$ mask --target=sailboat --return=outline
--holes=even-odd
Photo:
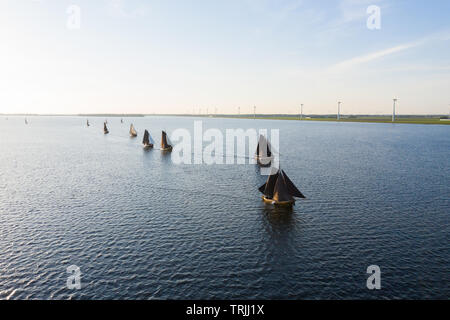
[[[88,118],[87,120],[87,124],[86,122],[88,128],[90,125]]]
[[[123,118],[121,118],[121,123],[123,123]]]
[[[172,151],[172,147],[168,142],[168,140],[167,135],[165,131],[162,131],[161,146],[161,150],[164,151]]]
[[[130,126],[130,130],[129,132],[131,137],[137,137],[137,133],[132,123]]]
[[[27,126],[28,123],[27,118],[25,118],[25,123]]]
[[[273,158],[270,145],[266,138],[262,135],[260,135],[255,156],[255,158],[258,164],[262,167],[267,167],[271,165],[271,162]]]
[[[145,129],[143,140],[144,149],[148,149],[153,148],[154,145],[153,140],[150,135],[148,131],[146,130]]]
[[[278,169],[277,172],[269,176],[265,184],[259,188],[259,191],[263,193],[262,199],[266,203],[273,204],[277,206],[291,206],[295,204],[295,197],[300,198],[306,198],[298,189],[289,178],[283,170]]]
[[[104,134],[108,134],[109,132],[108,128],[107,127],[106,122],[104,122]]]

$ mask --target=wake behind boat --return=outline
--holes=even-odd
[[[154,142],[149,133],[147,130],[145,130],[143,140],[144,149],[149,149],[154,147]]]
[[[165,131],[162,131],[161,146],[161,150],[164,151],[172,151],[172,144],[171,146],[168,142],[168,139],[167,135]]]
[[[130,130],[129,132],[131,137],[137,137],[137,133],[132,123],[130,126]]]
[[[270,145],[266,138],[262,135],[260,135],[255,156],[255,158],[258,164],[262,167],[267,167],[271,165],[271,160],[272,162],[273,158]]]
[[[265,203],[273,204],[277,206],[291,206],[295,204],[295,197],[302,198],[306,198],[298,189],[289,178],[284,171],[278,169],[276,173],[268,177],[267,182],[263,185],[258,190],[264,194],[262,198]]]

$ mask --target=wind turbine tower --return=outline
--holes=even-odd
[[[301,104],[301,109],[300,120],[304,119],[303,118],[303,104]]]
[[[256,119],[256,106],[254,106],[254,119]]]
[[[337,120],[340,120],[340,110],[341,102],[339,100],[338,104],[338,107]]]
[[[392,122],[395,122],[396,112],[396,102],[399,100],[394,98],[393,101],[393,109]]]

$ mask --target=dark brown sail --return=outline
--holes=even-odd
[[[275,185],[279,176],[279,171],[277,170],[278,171],[274,174],[269,176],[266,183],[262,186],[259,189],[259,191],[263,193],[266,197],[270,199],[273,198]]]
[[[145,130],[143,140],[143,144],[146,145],[150,145],[149,136],[149,134],[147,130]]]
[[[293,201],[294,199],[292,195],[290,193],[287,187],[285,178],[283,174],[283,173],[279,174],[279,175],[275,185],[274,191],[272,199],[277,202],[282,202]]]
[[[269,143],[263,135],[260,135],[257,147],[256,155],[260,157],[271,157],[271,152]],[[266,152],[264,152],[264,149],[266,149]],[[264,148],[265,147],[267,148]]]
[[[172,146],[167,143],[167,135],[165,131],[162,131],[161,146],[162,149],[166,149],[171,147]]]
[[[104,123],[104,134],[108,134],[109,132],[105,121]]]
[[[295,197],[301,198],[305,198],[305,197],[298,189],[289,178],[284,171],[285,170],[282,170],[282,174],[284,179],[286,183],[287,188],[290,194]]]

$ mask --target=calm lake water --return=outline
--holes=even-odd
[[[298,201],[291,213],[263,204],[257,188],[266,181],[255,165],[176,165],[158,150],[146,152],[141,147],[143,129],[148,129],[158,144],[161,128],[170,133],[177,128],[193,129],[194,118],[172,117],[125,118],[122,125],[119,118],[109,118],[110,135],[103,136],[103,118],[91,118],[91,128],[85,126],[85,117],[29,117],[29,125],[25,126],[23,116],[0,120],[0,299],[295,299],[450,298],[450,126],[438,126],[222,119],[202,119],[204,128],[280,128],[281,166],[308,199]],[[381,290],[368,290],[366,268],[377,264],[381,269]],[[66,284],[70,264],[81,268],[81,290],[68,290]],[[129,122],[134,122],[140,136],[136,139],[129,139]]]

